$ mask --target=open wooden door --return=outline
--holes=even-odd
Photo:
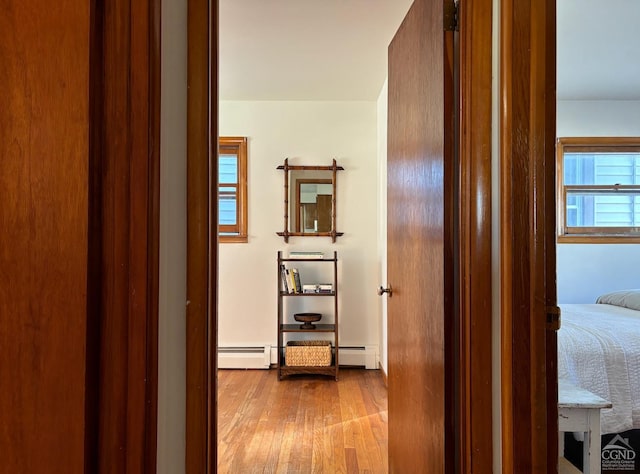
[[[392,473],[421,472],[436,473],[451,472],[454,461],[451,422],[453,415],[452,368],[448,366],[454,306],[454,228],[454,182],[453,31],[445,31],[445,2],[416,0],[412,6],[389,47],[388,104],[388,221],[388,283],[391,289],[388,300],[389,466]]]

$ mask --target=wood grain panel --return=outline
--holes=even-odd
[[[492,191],[491,186],[491,82],[492,2],[488,0],[476,0],[460,3],[460,159],[460,259],[461,325],[459,334],[460,342],[460,423],[464,428],[461,438],[460,472],[489,472],[493,469],[492,438],[486,434],[492,432],[492,351],[491,346],[492,292],[490,275],[492,271],[491,250],[492,233],[491,226]]]
[[[159,212],[153,212],[154,207],[159,211],[159,181],[152,181],[159,168],[159,86],[160,56],[153,57],[154,41],[157,53],[159,50],[159,23],[152,23],[154,14],[159,14],[160,2],[152,0],[131,0],[129,4],[130,37],[129,96],[129,119],[131,134],[128,162],[129,184],[127,208],[130,226],[127,238],[129,261],[127,340],[128,349],[126,362],[128,371],[126,401],[127,410],[126,427],[126,472],[154,474],[155,470],[155,458],[157,405],[151,403],[157,395],[157,297],[158,257]],[[157,116],[151,113],[155,109]]]
[[[546,307],[551,308],[557,306],[556,239],[557,208],[556,203],[556,156],[555,152],[556,138],[556,1],[549,0],[543,3],[544,8],[536,8],[534,20],[536,27],[536,35],[545,39],[537,42],[536,55],[536,62],[539,66],[536,85],[545,92],[539,95],[539,105],[544,107],[538,117],[538,141],[543,144],[543,154],[537,162],[538,175],[543,186],[538,195],[539,206],[538,217],[543,230],[539,240],[543,250],[539,257],[538,265],[544,269],[540,281],[540,292]],[[558,471],[558,341],[556,330],[547,327],[544,334],[545,340],[545,350],[544,359],[546,375],[544,391],[545,400],[547,437],[546,444],[546,472],[552,474]]]
[[[492,79],[492,2],[488,0],[475,0],[459,3],[460,35],[460,193],[460,300],[461,322],[459,331],[460,345],[460,424],[463,428],[459,472],[490,472],[493,468],[493,438],[487,434],[492,432],[492,287],[491,279],[492,267],[491,245],[492,239],[491,131],[492,125],[491,95]]]
[[[449,322],[453,317],[453,260],[446,257],[453,252],[453,207],[451,187],[454,183],[453,168],[453,105],[452,32],[444,33],[443,3],[415,0],[389,47],[388,148],[388,274],[387,281],[393,288],[393,297],[388,300],[389,465],[391,472],[442,472],[452,470],[454,456],[445,452],[454,445],[448,419],[454,416],[447,401],[454,394],[445,382],[446,367],[445,352],[452,340]]]
[[[0,396],[2,472],[155,472],[155,377],[157,361],[157,301],[157,190],[157,167],[158,121],[150,119],[150,110],[158,110],[159,55],[152,65],[150,49],[159,52],[159,0],[146,0],[103,3],[66,0],[53,9],[45,2],[5,2],[0,20],[0,80],[3,84],[0,117],[0,194],[4,200],[0,210],[0,382],[5,389]]]
[[[67,0],[52,9],[47,2],[26,2],[9,0],[4,2],[0,19],[0,194],[0,375],[0,448],[3,472],[82,472],[84,465],[84,412],[86,322],[88,183],[89,42],[90,14],[88,2]]]
[[[149,60],[148,64],[149,76],[149,94],[148,105],[149,119],[148,128],[149,132],[148,169],[148,206],[147,211],[148,227],[147,250],[147,317],[146,338],[147,344],[145,357],[146,365],[145,410],[145,424],[144,473],[155,474],[157,466],[158,385],[159,333],[159,294],[160,250],[160,167],[161,65],[162,59],[161,44],[162,12],[160,0],[149,0]]]
[[[102,178],[101,208],[102,220],[100,230],[102,234],[101,265],[101,306],[100,346],[109,350],[101,350],[100,355],[99,450],[98,471],[107,473],[126,472],[126,452],[124,448],[127,432],[127,413],[126,396],[128,387],[127,382],[129,299],[129,274],[130,268],[129,239],[130,227],[128,201],[131,182],[129,163],[120,157],[129,157],[132,136],[128,103],[119,99],[123,95],[129,95],[129,84],[131,33],[127,0],[105,3],[98,12],[104,20],[102,60],[104,114],[100,117],[103,136],[100,167]]]
[[[503,469],[508,472],[557,472],[557,406],[554,401],[557,394],[555,333],[546,327],[546,306],[555,306],[555,241],[548,232],[555,234],[554,178],[555,158],[553,151],[555,138],[555,2],[551,0],[540,3],[507,0],[501,4],[501,170],[501,283],[503,400],[502,405]]]
[[[155,444],[157,348],[157,255],[157,184],[159,123],[150,113],[158,110],[159,61],[152,62],[152,50],[158,53],[159,39],[157,17],[159,2],[154,0],[118,0],[96,5],[96,23],[101,26],[102,35],[93,54],[98,81],[94,86],[101,101],[94,111],[94,136],[100,145],[93,160],[94,172],[100,176],[100,184],[93,197],[101,219],[92,230],[101,239],[98,300],[100,327],[100,348],[98,470],[105,473],[155,472]]]
[[[186,472],[210,473],[215,471],[217,452],[216,422],[217,418],[216,392],[217,304],[217,200],[210,198],[210,191],[217,188],[217,153],[211,153],[218,148],[217,114],[218,106],[217,86],[218,12],[217,1],[199,0],[188,0],[188,48],[187,145],[187,311],[186,412]]]

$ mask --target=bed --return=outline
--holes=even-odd
[[[612,408],[601,410],[601,424],[602,434],[615,433],[640,428],[640,290],[626,290],[607,294],[599,297],[596,304],[561,304],[562,323],[558,336],[558,373],[560,379],[565,379],[613,403]]]

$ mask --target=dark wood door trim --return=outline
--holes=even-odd
[[[113,2],[93,2],[91,6],[89,208],[88,294],[86,435],[85,446],[87,472],[123,473],[136,472],[155,473],[156,467],[158,328],[159,224],[160,60],[160,0],[117,0]]]
[[[505,0],[501,4],[500,147],[501,228],[500,245],[501,270],[502,366],[502,408],[503,472],[557,472],[557,381],[555,377],[555,361],[550,359],[555,350],[555,334],[546,328],[546,306],[555,305],[555,222],[554,191],[552,178],[555,167],[555,0],[540,2]]]
[[[458,379],[459,393],[460,440],[459,473],[491,472],[493,467],[492,418],[492,285],[491,281],[492,263],[491,249],[492,193],[491,183],[492,79],[492,0],[475,0],[459,3],[460,37],[460,144],[459,212],[460,268],[459,282],[460,304],[460,323],[457,333],[459,348],[458,358],[460,366]]]
[[[211,151],[217,149],[218,97],[217,93],[218,9],[216,0],[188,0],[188,41],[187,150],[187,293],[186,432],[186,473],[215,473],[217,462],[217,401],[216,355],[217,335],[217,200],[208,198],[211,190],[217,189],[217,154]]]
[[[160,221],[160,168],[161,62],[162,57],[161,44],[162,14],[160,0],[150,0],[149,13],[149,69],[150,73],[149,84],[149,115],[150,119],[149,130],[149,156],[148,213],[149,231],[147,251],[148,255],[147,299],[148,303],[147,345],[146,355],[148,379],[146,401],[146,419],[145,472],[151,474],[156,473],[157,453],[158,386],[159,296],[160,253],[159,249]]]

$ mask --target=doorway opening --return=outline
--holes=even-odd
[[[372,290],[381,283],[377,271],[379,222],[377,180],[379,131],[387,126],[378,122],[377,107],[387,101],[380,94],[384,84],[388,44],[409,7],[411,0],[377,3],[332,1],[304,6],[294,0],[268,5],[261,1],[237,2],[220,0],[219,5],[220,44],[219,61],[218,136],[248,136],[249,241],[245,244],[218,244],[218,348],[224,348],[225,362],[233,349],[235,355],[258,349],[263,360],[266,351],[272,365],[277,363],[275,333],[277,316],[275,286],[276,253],[294,250],[321,251],[327,256],[338,250],[340,281],[340,362],[378,369],[378,363],[367,360],[383,352],[380,317],[381,300]],[[348,170],[339,172],[336,200],[337,229],[350,228],[349,232],[335,243],[329,237],[293,236],[287,244],[275,233],[282,229],[283,209],[282,174],[276,169],[286,158],[290,165],[317,166],[329,165],[334,157],[340,165],[348,163]],[[326,232],[319,215],[306,220],[291,218],[300,213],[316,215],[318,210],[307,207],[289,213],[288,229],[305,233]],[[246,288],[251,288],[251,298],[246,297]]]
[[[557,148],[556,152],[558,229],[556,233],[558,302],[562,311],[561,328],[558,334],[558,369],[560,384],[577,387],[597,405],[598,398],[613,405],[611,409],[603,405],[598,411],[600,434],[589,461],[604,473],[624,468],[613,466],[602,449],[619,434],[636,451],[640,450],[639,426],[627,408],[640,405],[637,394],[640,389],[628,370],[634,371],[638,353],[624,338],[638,339],[639,325],[625,326],[627,308],[620,308],[616,292],[637,288],[637,269],[640,264],[639,238],[633,235],[634,217],[634,190],[624,187],[640,182],[635,176],[640,148],[640,128],[636,113],[639,109],[640,87],[627,79],[638,74],[634,51],[626,46],[640,42],[640,34],[631,19],[640,16],[640,7],[633,2],[617,1],[604,7],[597,2],[585,2],[557,1]],[[562,454],[581,470],[584,464],[582,435],[564,434],[560,425],[560,445],[566,439]],[[640,465],[630,461],[625,468],[636,471]],[[577,190],[598,187],[598,193]],[[597,346],[592,339],[594,333],[599,338]],[[609,184],[617,189],[607,193]],[[575,349],[575,343],[580,345],[580,354]]]
[[[215,227],[215,210],[200,201],[190,216],[188,253],[189,271],[188,343],[187,378],[187,467],[199,473],[205,465],[210,471],[216,464],[215,430],[217,413],[215,388],[217,371],[215,353],[218,317],[217,270],[220,256],[216,245],[210,245],[210,229]],[[481,471],[491,469],[492,461],[491,439],[485,435],[491,431],[491,385],[487,383],[491,376],[491,337],[481,337],[488,325],[482,323],[490,318],[491,286],[477,278],[470,281],[461,303],[464,333],[460,349],[466,352],[460,358],[467,362],[461,366],[459,420],[464,429],[460,431],[460,465]],[[463,115],[461,128],[469,131],[461,145],[461,174],[469,179],[464,184],[468,193],[461,191],[465,231],[461,232],[461,242],[488,242],[481,237],[490,235],[490,220],[486,214],[491,207],[489,195],[481,190],[490,189],[490,130],[491,100],[485,84],[490,83],[491,50],[484,47],[461,61],[467,68],[461,76],[461,83],[469,85],[465,90],[474,109]],[[203,48],[202,38],[208,38],[208,24],[218,25],[217,8],[208,9],[201,6],[190,10],[190,64],[206,65],[205,70],[210,67],[213,84],[197,72],[189,88],[190,119],[194,125],[188,127],[190,135],[189,173],[189,195],[196,198],[208,193],[208,179],[211,163],[216,164],[211,155],[210,136],[219,136],[216,60],[208,61],[208,44]],[[473,11],[461,11],[462,21],[469,25],[461,42],[470,51],[470,44],[490,44],[491,30],[491,1],[481,0]],[[465,253],[459,276],[463,278],[490,267],[490,252],[487,246],[460,245],[471,251]],[[202,120],[210,111],[212,119],[208,126],[202,128]],[[478,114],[485,118],[476,123],[471,119]],[[471,332],[471,327],[479,327],[481,331]],[[371,288],[376,288],[380,282],[376,281]],[[201,420],[208,420],[204,427]]]

